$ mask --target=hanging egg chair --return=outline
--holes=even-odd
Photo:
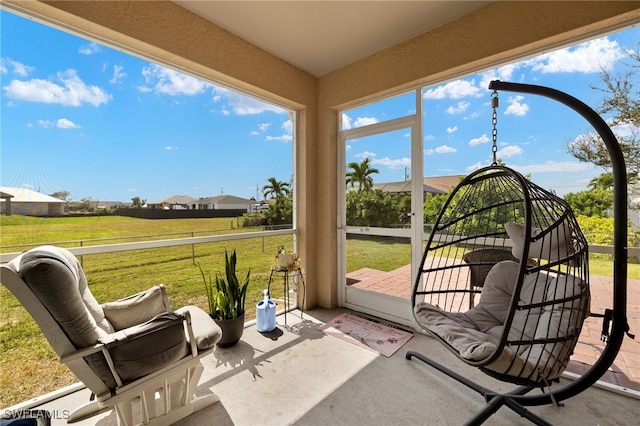
[[[561,401],[585,390],[601,377],[614,360],[626,331],[626,173],[620,149],[610,129],[596,113],[578,100],[558,91],[544,87],[494,81],[488,88],[494,89],[493,108],[493,164],[468,175],[452,192],[440,213],[427,242],[412,293],[414,318],[419,326],[442,343],[462,361],[499,380],[521,385],[513,391],[505,394],[496,393],[437,363],[421,353],[408,351],[406,359],[417,358],[482,394],[488,404],[467,423],[480,425],[504,404],[536,424],[548,424],[545,420],[525,409],[524,405],[541,405]],[[516,171],[498,164],[496,158],[497,89],[542,95],[562,102],[576,110],[592,124],[605,141],[613,161],[615,229],[614,244],[614,306],[610,313],[613,324],[606,348],[592,369],[579,379],[554,392],[550,384],[559,381],[578,341],[585,318],[590,315],[588,244],[568,203],[553,193],[531,182]],[[531,396],[526,393],[540,387],[546,393]]]

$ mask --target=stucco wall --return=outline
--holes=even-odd
[[[318,305],[329,308],[337,305],[337,145],[337,109],[401,89],[434,83],[561,45],[622,27],[640,19],[637,2],[610,1],[562,2],[497,2],[466,16],[318,79],[252,45],[171,2],[113,1],[69,1],[29,2],[5,0],[5,4],[13,5],[56,24],[143,54],[155,60],[263,97],[298,111],[296,156],[298,249],[302,259],[315,259],[305,265],[307,290],[306,307]]]
[[[14,215],[39,216],[60,216],[64,214],[64,203],[29,202],[19,202],[11,201],[11,214]],[[4,212],[4,203],[3,201],[3,214]]]

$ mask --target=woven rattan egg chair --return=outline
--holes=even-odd
[[[494,81],[490,86],[493,91],[494,163],[469,175],[453,190],[443,208],[428,240],[412,293],[414,317],[418,325],[441,342],[464,362],[499,380],[521,385],[507,394],[496,393],[441,365],[420,353],[408,351],[406,359],[417,358],[483,395],[488,404],[467,423],[481,424],[504,405],[536,424],[548,424],[545,420],[527,410],[523,406],[555,403],[580,393],[598,380],[614,360],[628,326],[626,320],[626,173],[620,149],[610,129],[598,115],[580,101],[561,92],[543,87]],[[513,169],[496,164],[496,114],[498,89],[542,95],[566,104],[588,119],[605,141],[613,161],[615,226],[614,307],[608,315],[614,319],[606,348],[591,370],[579,379],[557,390],[551,390],[551,384],[559,380],[578,341],[584,320],[590,314],[589,301],[588,245],[569,206],[563,199],[531,182]],[[534,388],[540,388],[545,392],[539,395],[526,395]]]

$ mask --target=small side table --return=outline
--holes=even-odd
[[[286,314],[290,309],[289,290],[290,292],[289,279],[290,275],[294,279],[297,273],[299,275],[303,285],[303,289],[305,287],[304,280],[301,267],[297,267],[296,269],[281,268],[276,265],[271,267],[269,280],[268,287],[269,295],[271,294],[270,289],[271,284],[274,274],[282,274],[283,276],[284,298],[283,296],[284,303],[285,317],[284,315],[285,322],[285,326],[287,326],[287,318]]]

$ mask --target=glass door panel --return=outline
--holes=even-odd
[[[415,215],[419,205],[414,198],[416,182],[412,179],[413,163],[413,126],[414,116],[410,116],[344,132],[344,187],[342,227],[343,277],[343,306],[402,323],[411,324],[410,296],[412,281],[412,261],[415,257],[414,241],[418,241],[418,251],[420,251],[421,231],[415,236],[416,219],[421,219],[421,210]],[[423,195],[418,191],[420,201]],[[421,222],[418,231],[422,229]]]

